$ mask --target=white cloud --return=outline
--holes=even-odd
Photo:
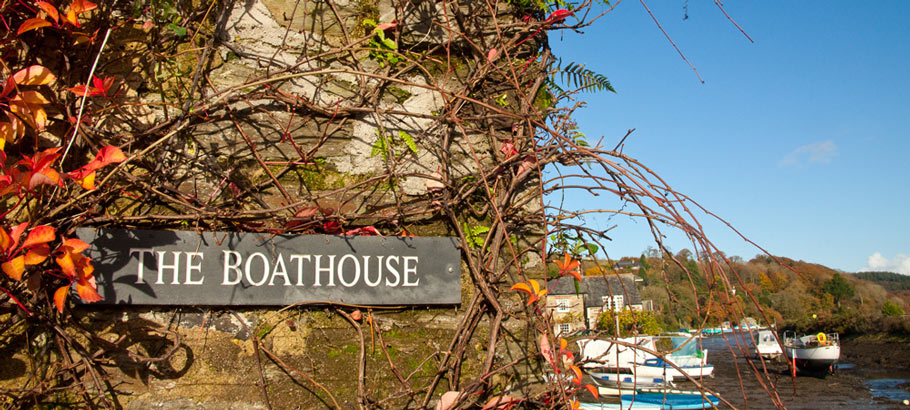
[[[899,273],[905,275],[910,275],[910,255],[904,254],[897,254],[894,258],[890,260],[885,257],[879,252],[875,252],[874,254],[868,257],[867,266],[859,271],[886,271]]]
[[[838,147],[835,142],[831,140],[812,143],[797,148],[785,156],[779,163],[780,166],[793,166],[807,164],[823,164],[830,163],[838,153]]]

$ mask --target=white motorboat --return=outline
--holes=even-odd
[[[605,373],[628,373],[635,377],[662,378],[666,380],[684,380],[690,377],[698,378],[713,375],[713,366],[707,363],[707,349],[699,349],[699,339],[689,336],[648,336],[632,338],[618,339],[621,343],[608,340],[590,340],[581,346],[583,365],[588,371],[599,371]],[[661,358],[647,351],[666,352]]]
[[[756,338],[756,346],[755,344],[756,355],[769,360],[774,360],[781,356],[783,353],[778,340],[773,331],[768,329],[758,331]]]
[[[840,355],[839,336],[837,333],[825,333],[811,334],[798,337],[792,332],[784,332],[784,352],[789,360],[794,362],[797,368],[801,370],[818,372],[819,371],[825,372],[830,371],[838,360]]]
[[[667,390],[675,387],[673,384],[662,377],[637,377],[631,374],[611,373],[589,372],[589,375],[598,389],[598,393],[602,396],[618,396],[624,394],[633,394],[637,392],[646,392]]]

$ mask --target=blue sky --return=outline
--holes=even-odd
[[[703,84],[663,36],[640,2],[625,0],[580,35],[570,32],[550,32],[550,44],[563,62],[574,61],[608,77],[618,93],[581,94],[587,105],[574,116],[590,142],[604,136],[604,146],[613,147],[629,128],[637,129],[626,141],[624,153],[642,161],[677,189],[728,221],[750,239],[774,254],[852,272],[867,269],[910,273],[910,70],[910,1],[849,2],[845,1],[724,1],[724,8],[755,42],[751,44],[711,1],[651,1],[646,3],[704,80]],[[643,222],[619,217],[591,222],[618,225],[607,250],[611,257],[638,255],[651,244]],[[761,252],[719,224],[706,223],[708,237],[728,255],[738,255],[747,260]],[[690,245],[671,236],[668,246],[675,251]],[[585,198],[582,207],[598,207],[594,199]]]

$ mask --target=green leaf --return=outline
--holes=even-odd
[[[399,136],[404,142],[411,151],[415,154],[419,153],[418,152],[416,144],[412,136],[404,131],[399,130]]]
[[[168,23],[168,28],[175,33],[178,37],[182,37],[186,36],[187,32],[187,28],[186,27],[178,26],[178,25],[174,23],[170,23],[169,25]]]
[[[599,248],[597,245],[589,243],[584,244],[587,248],[588,253],[591,255],[593,255],[598,252]]]

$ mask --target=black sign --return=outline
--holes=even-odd
[[[453,238],[427,237],[388,237],[266,234],[221,232],[159,231],[85,228],[77,230],[77,236],[92,246],[84,253],[93,259],[94,272],[103,304],[174,305],[268,305],[283,306],[301,302],[364,305],[417,305],[458,304],[460,300],[460,253]]]

